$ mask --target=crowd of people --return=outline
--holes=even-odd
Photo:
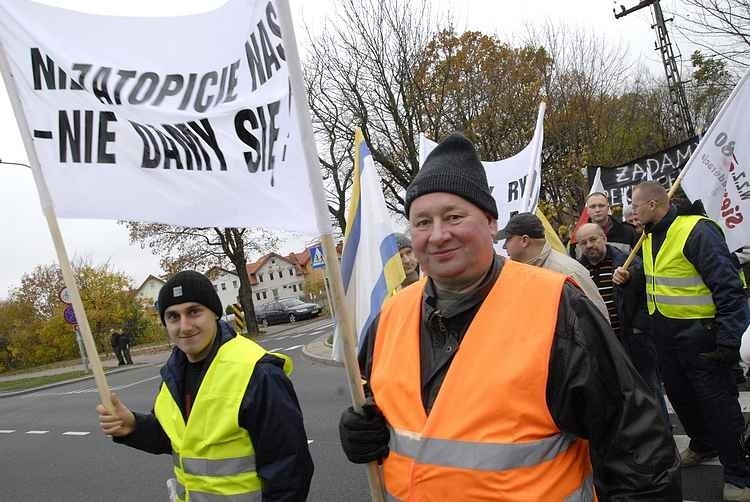
[[[750,468],[744,446],[744,422],[732,369],[738,363],[741,337],[750,322],[750,310],[740,269],[718,226],[700,212],[700,206],[674,207],[660,184],[646,181],[634,188],[624,223],[611,216],[606,193],[591,193],[585,202],[591,221],[575,229],[576,248],[570,254],[551,249],[541,221],[531,213],[516,214],[499,229],[497,206],[474,145],[461,134],[450,135],[431,152],[404,195],[410,238],[399,234],[397,242],[407,276],[399,292],[387,300],[365,333],[358,359],[368,402],[361,411],[348,407],[338,420],[343,453],[354,463],[379,462],[387,500],[513,501],[682,501],[681,471],[717,455],[724,469],[723,499],[729,501],[750,501]],[[173,500],[306,500],[313,471],[299,403],[290,380],[291,360],[236,335],[220,318],[222,311],[218,296],[206,277],[190,270],[176,274],[162,288],[158,301],[160,317],[175,348],[162,371],[163,382],[150,413],[133,413],[113,394],[111,408],[97,406],[102,430],[120,443],[153,453],[171,453],[174,459]],[[678,453],[664,396],[665,392],[691,443]],[[642,232],[646,234],[637,257],[625,265]],[[503,239],[509,260],[495,253],[496,240]]]

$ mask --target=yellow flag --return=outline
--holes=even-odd
[[[545,237],[551,248],[563,253],[567,253],[566,249],[559,237],[541,210],[537,207],[535,213],[542,223],[545,231]]]

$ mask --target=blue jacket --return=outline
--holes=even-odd
[[[665,318],[657,310],[652,317],[655,334],[668,333],[674,336],[688,330],[707,329],[715,333],[716,344],[729,347],[739,347],[742,335],[750,321],[750,310],[745,292],[739,277],[739,270],[729,251],[722,231],[713,221],[705,220],[699,222],[692,230],[683,249],[684,256],[696,269],[711,292],[717,310],[713,323],[703,320]],[[689,214],[702,214],[697,204],[685,209],[674,207],[658,222],[652,225],[647,225],[645,231],[652,234],[652,255],[656,256],[665,239],[667,231],[678,216]]]
[[[313,463],[310,455],[300,407],[291,382],[283,371],[283,363],[280,358],[266,354],[256,365],[241,404],[238,419],[239,425],[247,430],[251,438],[255,451],[257,471],[262,481],[263,502],[289,502],[306,500],[313,472]],[[117,442],[154,454],[171,454],[171,443],[152,411],[148,414],[135,413],[137,427],[130,435],[113,439]],[[185,416],[184,395],[184,377],[187,358],[176,346],[161,371],[163,381]],[[225,321],[217,321],[219,330],[210,353],[205,360],[201,380],[221,345],[237,335]]]

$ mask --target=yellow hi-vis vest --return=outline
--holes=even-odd
[[[692,263],[684,256],[683,249],[692,230],[697,223],[708,218],[696,215],[677,217],[668,229],[665,239],[654,260],[652,250],[652,234],[648,233],[644,239],[643,258],[646,283],[647,302],[649,314],[653,314],[657,309],[664,317],[679,319],[690,319],[713,318],[717,312],[711,292]]]
[[[178,499],[183,502],[260,501],[262,497],[260,480],[255,467],[254,448],[248,432],[238,424],[238,416],[241,403],[256,364],[267,352],[257,344],[239,335],[221,345],[203,379],[186,424],[179,407],[163,382],[156,398],[154,412],[161,426],[171,441],[175,476],[177,481]],[[274,354],[284,360],[284,371],[288,376],[292,371],[292,361],[286,355]]]

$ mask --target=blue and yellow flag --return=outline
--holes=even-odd
[[[384,300],[397,291],[405,277],[396,241],[392,219],[387,209],[380,179],[371,154],[364,140],[361,129],[355,130],[353,186],[347,217],[347,225],[341,263],[342,277],[347,301],[353,314],[359,347],[367,329],[379,313]],[[334,347],[334,356],[338,352]]]

